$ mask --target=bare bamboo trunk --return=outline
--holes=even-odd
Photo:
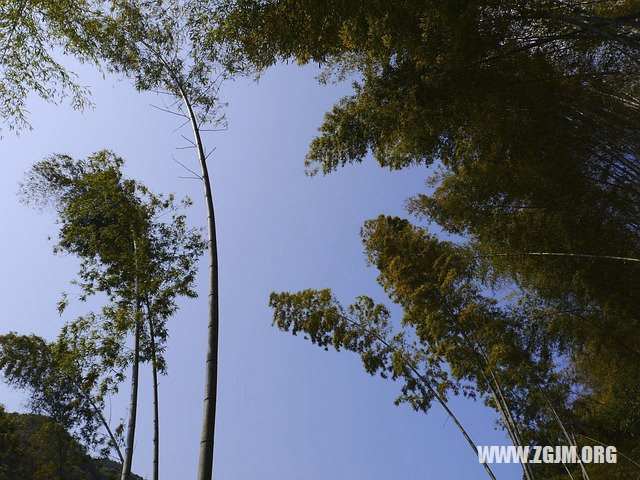
[[[204,189],[207,217],[209,262],[209,301],[208,324],[208,335],[206,361],[204,406],[197,480],[211,480],[213,472],[213,463],[214,441],[217,389],[219,310],[218,287],[218,269],[217,242],[212,192],[204,149],[197,120],[188,98],[181,85],[177,81],[179,90],[185,105],[192,128],[199,161]]]
[[[623,257],[604,255],[583,254],[571,253],[547,252],[522,252],[524,253],[508,254],[497,254],[492,256],[535,256],[558,257],[565,257],[584,258],[597,259],[610,260],[636,262],[640,262],[640,258],[627,257]]]
[[[427,378],[419,371],[411,359],[407,359],[406,364],[407,366],[424,386],[433,396],[440,405],[444,408],[446,412],[453,421],[465,439],[472,449],[475,455],[478,456],[479,454],[477,446],[461,423],[451,410],[448,405],[444,397],[440,395],[438,391],[434,388]],[[367,332],[372,333],[374,337],[378,339],[381,343],[387,347],[389,347],[389,343],[379,334],[364,327]],[[484,469],[492,480],[496,480],[496,477],[487,463],[482,463]],[[347,320],[349,323],[357,327],[362,328],[362,325],[358,322],[348,319]]]
[[[410,368],[414,373],[432,394],[454,422],[474,452],[475,455],[479,455],[478,448],[457,418],[449,408],[444,398],[435,390],[424,376],[418,372],[418,371],[412,364],[408,364]],[[492,480],[496,480],[496,478],[488,464],[486,462],[482,464],[487,473]]]
[[[520,430],[517,423],[514,419],[510,408],[505,398],[500,384],[494,373],[490,370],[492,380],[496,390],[490,389],[494,398],[499,407],[503,420],[514,442],[514,446],[524,446]],[[525,477],[529,480],[536,480],[536,475],[532,466],[528,463],[521,463]],[[488,360],[481,346],[481,351],[486,363],[488,364]]]
[[[153,458],[153,480],[158,480],[159,476],[159,414],[158,391],[158,381],[157,368],[156,347],[153,321],[151,316],[148,311],[148,319],[150,335],[150,339],[152,358],[153,391],[154,424],[154,428],[153,445],[154,449]]]
[[[137,306],[136,313],[134,339],[134,357],[132,369],[131,389],[130,408],[128,427],[124,461],[122,467],[121,480],[129,480],[131,473],[136,422],[137,408],[138,384],[139,362],[139,354],[140,332],[138,316],[138,312],[139,308]]]
[[[489,365],[489,359],[483,347],[472,333],[472,341],[463,333],[463,337],[471,349],[477,352],[479,370],[482,376],[487,383],[487,387],[492,396],[496,406],[514,446],[524,446],[519,428],[512,415],[511,410],[503,394],[502,388],[498,380],[493,371],[489,369],[491,379],[488,378],[484,371]],[[535,480],[536,476],[531,465],[527,463],[520,463],[526,480]]]
[[[116,438],[101,410],[97,407],[95,403],[89,394],[83,393],[80,387],[76,385],[80,394],[85,395],[89,402],[90,402],[91,406],[100,419],[112,442],[121,463],[123,463],[124,459]]]
[[[144,42],[141,43],[151,50],[165,67],[183,101],[194,136],[194,145],[197,151],[204,191],[207,216],[207,241],[209,256],[209,291],[208,314],[208,334],[205,373],[205,392],[197,480],[211,480],[213,473],[213,463],[217,389],[219,326],[218,267],[217,241],[212,191],[205,154],[197,118],[193,109],[188,95],[179,76],[161,54]]]
[[[501,401],[494,387],[489,386],[489,389],[499,412],[514,446],[523,445],[521,439],[519,438],[517,428],[513,422],[508,406]],[[531,468],[528,463],[520,463],[526,480],[535,480],[535,476],[531,470]]]
[[[543,394],[548,405],[550,410],[555,418],[561,429],[569,445],[573,446],[577,449],[577,443],[574,436],[573,439],[569,434],[559,416],[556,411],[547,397]],[[584,464],[581,460],[580,456],[578,456],[578,461],[581,471],[584,480],[590,480],[589,476]]]
[[[120,447],[117,442],[117,440],[111,429],[102,412],[98,411],[92,401],[92,405],[95,411],[96,410],[99,417],[113,444],[121,464],[124,460]]]
[[[122,465],[121,480],[129,480],[131,474],[136,423],[139,372],[140,326],[140,302],[137,267],[137,243],[134,235],[133,243],[135,268],[134,275],[135,308],[134,313],[135,328],[134,333],[134,356],[132,370],[131,386],[130,409],[125,452],[125,457]]]

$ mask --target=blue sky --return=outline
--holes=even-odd
[[[303,339],[274,330],[267,296],[273,291],[331,287],[346,304],[361,293],[386,302],[386,297],[375,281],[376,271],[366,267],[358,232],[363,222],[382,213],[403,215],[405,198],[423,190],[428,171],[424,166],[391,173],[370,161],[345,168],[329,176],[310,178],[304,175],[304,154],[326,110],[348,90],[348,85],[318,86],[313,69],[279,65],[267,72],[257,84],[245,78],[225,85],[221,94],[227,102],[228,132],[206,134],[207,145],[217,149],[209,159],[219,235],[221,316],[219,396],[214,478],[225,480],[333,480],[370,479],[436,480],[485,478],[485,474],[455,426],[437,404],[427,416],[392,404],[400,385],[366,375],[357,356],[346,352],[323,351]],[[5,130],[0,149],[5,168],[0,182],[5,230],[0,239],[2,307],[0,332],[36,333],[52,340],[63,323],[92,308],[92,304],[74,304],[60,319],[54,309],[62,291],[68,291],[78,263],[71,257],[53,256],[48,238],[57,232],[52,217],[21,206],[16,195],[18,182],[31,164],[54,152],[81,157],[107,147],[125,158],[127,175],[145,182],[153,191],[192,196],[195,204],[188,213],[193,225],[205,225],[202,187],[198,181],[178,178],[189,174],[171,160],[171,154],[194,169],[198,166],[191,150],[175,150],[186,143],[174,132],[181,120],[148,107],[161,101],[154,95],[137,94],[126,80],[103,78],[88,68],[78,67],[81,82],[91,87],[96,109],[82,113],[30,100],[32,131],[23,131],[18,137]],[[168,352],[169,376],[160,379],[161,439],[160,478],[195,478],[202,406],[206,326],[206,266],[203,258],[198,283],[199,299],[182,302],[180,312],[171,320]],[[450,403],[478,444],[506,444],[506,435],[494,429],[494,412],[471,400],[455,399]],[[150,369],[143,368],[134,471],[146,477],[151,473],[152,433]],[[0,384],[0,401],[13,411],[25,411],[26,395]],[[123,383],[121,395],[112,399],[111,419],[126,415],[128,385]],[[494,466],[499,478],[519,478],[518,467]]]

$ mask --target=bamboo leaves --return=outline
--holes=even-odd
[[[101,151],[83,160],[77,160],[61,155],[53,156],[37,164],[30,170],[22,187],[23,199],[28,203],[53,206],[60,228],[55,250],[75,254],[80,260],[80,270],[74,284],[79,287],[81,300],[98,293],[105,294],[109,303],[102,308],[100,315],[89,314],[64,327],[61,337],[64,344],[79,346],[87,354],[92,353],[101,359],[101,366],[114,375],[105,379],[100,386],[98,399],[115,390],[125,377],[124,370],[129,365],[132,369],[132,391],[126,450],[123,456],[122,479],[130,478],[137,406],[138,372],[140,362],[150,362],[154,374],[155,422],[158,426],[157,391],[157,374],[167,372],[163,353],[168,334],[166,322],[177,310],[177,299],[182,296],[195,297],[194,285],[197,261],[205,245],[198,231],[189,227],[180,209],[191,204],[187,198],[180,207],[172,195],[165,196],[152,194],[145,186],[124,177],[121,170],[123,159],[108,151]],[[134,339],[133,352],[127,352],[124,343],[132,332]],[[157,479],[158,451],[156,446],[155,474]],[[65,296],[58,307],[63,310],[67,300]],[[156,445],[158,441],[158,431],[156,427]],[[100,372],[94,371],[92,379]]]

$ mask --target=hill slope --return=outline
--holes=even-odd
[[[41,415],[9,413],[0,405],[0,480],[118,480],[120,475],[120,464],[109,459],[92,458],[78,442],[62,427],[49,417]],[[132,480],[142,480],[142,476],[132,475]]]

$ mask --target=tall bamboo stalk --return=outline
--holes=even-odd
[[[132,370],[131,386],[130,409],[124,460],[122,467],[121,480],[129,480],[131,473],[136,423],[138,389],[139,367],[139,356],[140,330],[138,316],[138,306],[136,312],[134,339],[134,356]]]
[[[479,454],[477,446],[459,420],[449,407],[446,400],[437,390],[427,378],[420,372],[415,364],[410,358],[406,358],[406,365],[409,369],[423,385],[427,390],[444,409],[449,416],[453,421],[473,451],[477,457]],[[346,317],[347,322],[356,327],[363,329],[372,335],[386,347],[390,346],[386,339],[375,331],[368,329],[358,322]],[[482,465],[488,475],[492,480],[496,480],[494,473],[486,462],[483,462]]]
[[[489,358],[483,347],[472,332],[470,336],[461,331],[462,336],[466,343],[467,347],[476,353],[478,369],[486,383],[509,436],[514,446],[525,446],[517,424],[514,419],[509,406],[503,394],[501,386],[492,369],[489,369],[491,380],[483,371],[489,367]],[[536,480],[536,476],[531,465],[523,461],[521,464],[525,480]]]
[[[158,480],[159,476],[159,413],[158,390],[157,358],[156,351],[155,333],[154,329],[153,320],[148,308],[147,309],[150,338],[150,342],[152,357],[153,396],[153,405],[154,413],[153,426],[154,430],[153,441],[153,480]]]
[[[217,242],[213,197],[204,148],[200,133],[200,127],[189,96],[178,72],[176,72],[159,51],[143,40],[141,43],[163,64],[172,83],[184,104],[188,120],[191,125],[194,138],[193,144],[197,152],[204,192],[207,220],[207,242],[209,257],[209,287],[207,348],[205,370],[205,390],[203,414],[197,480],[211,480],[213,473],[213,460],[217,391],[219,326],[218,265]]]
[[[157,355],[157,351],[154,322],[148,295],[145,294],[145,301],[146,311],[149,329],[151,354],[152,358],[153,406],[153,448],[152,471],[152,480],[158,480],[159,476],[159,397],[158,378]]]
[[[207,215],[209,263],[209,276],[210,282],[209,291],[208,334],[205,374],[205,394],[198,471],[197,480],[211,480],[213,472],[213,461],[217,387],[219,320],[218,274],[217,242],[213,200],[206,159],[197,120],[188,98],[181,85],[178,85],[191,123],[198,155],[204,189]]]
[[[569,445],[574,446],[577,450],[578,446],[575,437],[570,436],[559,416],[549,400],[543,392],[543,395],[547,403],[550,410],[555,418],[561,429]],[[581,455],[578,455],[578,461],[581,471],[584,480],[590,480],[589,476],[584,464],[581,459]]]
[[[135,302],[134,318],[135,322],[134,337],[134,356],[132,370],[131,387],[130,408],[125,453],[121,474],[121,480],[130,480],[131,473],[136,424],[139,371],[140,343],[140,323],[139,319],[140,313],[140,302],[137,267],[137,244],[134,236],[133,242],[134,250],[135,272],[134,286]]]
[[[115,436],[107,420],[104,416],[103,412],[98,408],[90,394],[85,393],[79,385],[75,383],[79,395],[83,395],[89,402],[94,412],[99,418],[109,437],[118,456],[121,463],[125,461],[119,445]]]

